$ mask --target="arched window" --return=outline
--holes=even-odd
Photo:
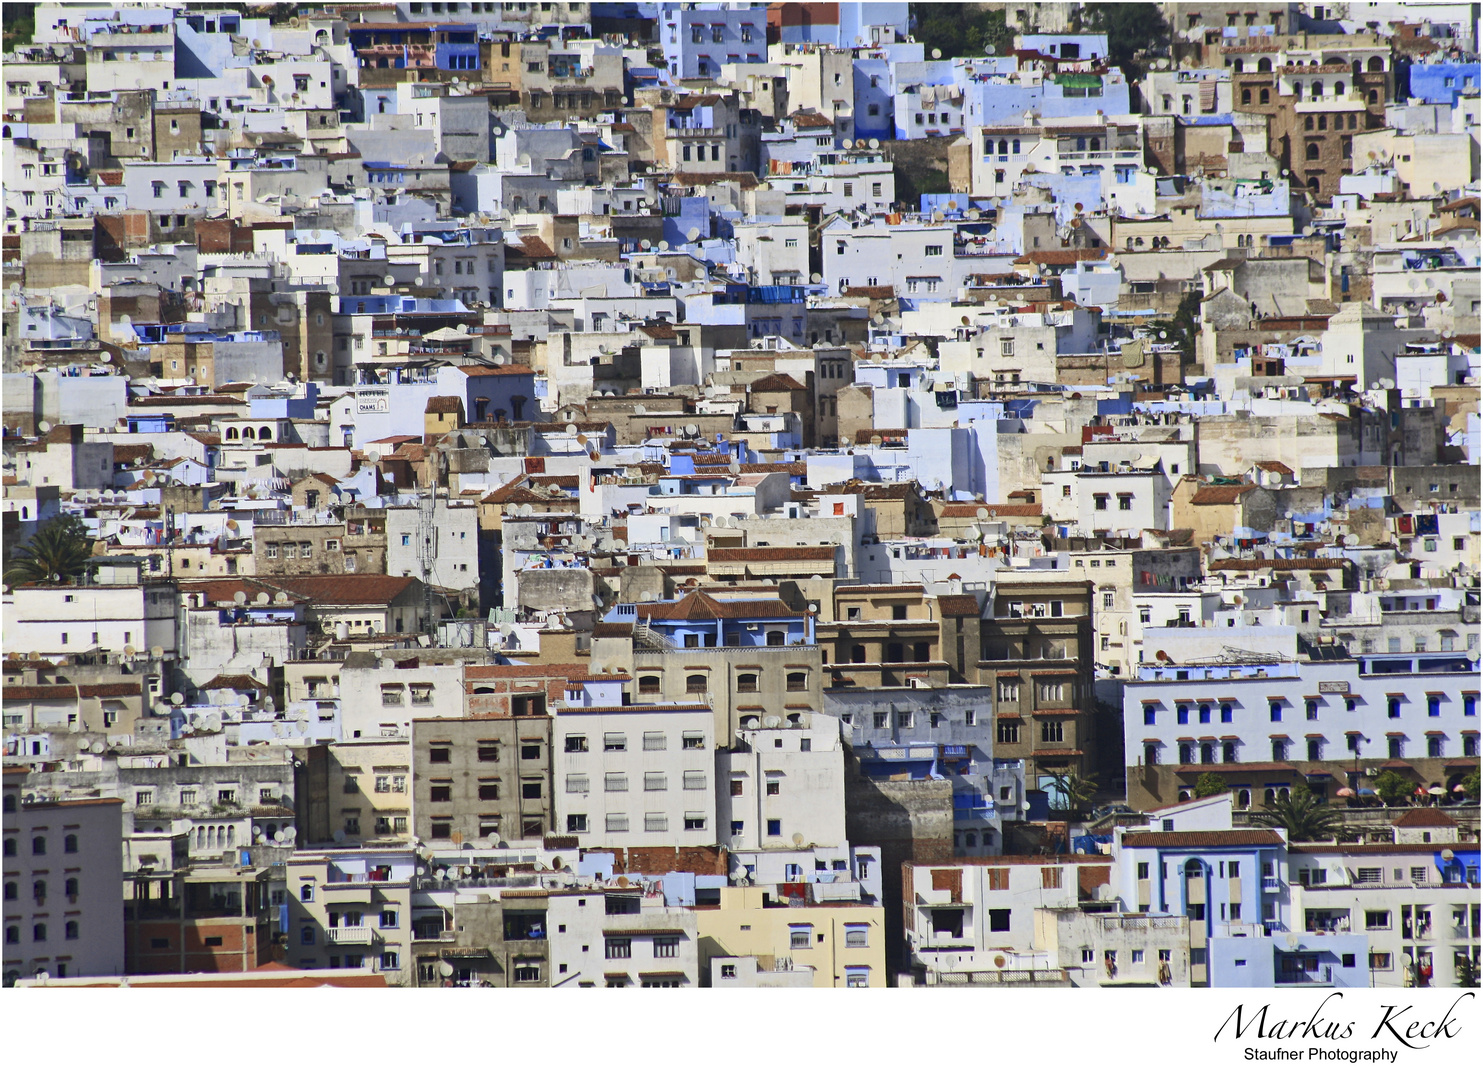
[[[1307,186],[1312,192],[1317,193],[1320,188],[1319,178],[1316,176],[1310,176],[1307,182]]]
[[[1314,118],[1311,114],[1304,117],[1304,131],[1312,131],[1314,128]]]
[[[1270,59],[1264,57],[1258,60],[1257,69],[1258,72],[1270,72],[1272,69],[1272,63]]]
[[[1243,88],[1241,95],[1241,104],[1250,104],[1252,100],[1251,92],[1250,88]]]
[[[64,853],[77,853],[79,849],[78,838],[76,833],[68,834],[64,837]]]
[[[1260,90],[1259,101],[1260,104],[1268,104],[1270,99],[1270,93],[1268,88],[1263,88]]]
[[[46,901],[47,893],[46,883],[44,879],[37,879],[33,884],[33,893],[35,900],[39,905]]]
[[[1090,138],[1089,149],[1094,152],[1099,151],[1101,148],[1100,139],[1096,137]]]
[[[807,672],[798,671],[792,671],[787,674],[786,681],[786,687],[788,692],[797,692],[806,691],[808,684]]]
[[[16,882],[7,880],[4,884],[4,900],[9,901],[13,901],[18,899],[18,887]]]
[[[1305,157],[1307,161],[1315,161],[1319,160],[1319,147],[1317,142],[1311,142],[1306,145]]]
[[[753,672],[745,672],[739,674],[737,678],[737,691],[743,693],[750,693],[757,692],[758,688],[758,675]]]
[[[1302,100],[1303,94],[1303,88],[1301,83],[1294,82],[1293,87],[1293,92],[1296,100]]]
[[[47,928],[45,923],[38,923],[33,926],[33,942],[45,942],[47,939]]]
[[[204,826],[197,826],[195,841],[197,849],[204,848],[206,840],[206,830]]]
[[[1368,94],[1368,103],[1373,105],[1378,103],[1378,91],[1371,89]]]
[[[1334,93],[1336,97],[1343,97],[1346,92],[1346,84],[1341,79],[1334,84]]]
[[[46,841],[44,836],[39,836],[33,837],[32,845],[33,855],[46,855]]]
[[[783,631],[777,630],[769,630],[766,636],[766,646],[783,646],[785,643],[785,636]]]
[[[66,878],[64,884],[64,892],[69,902],[74,902],[78,899],[79,891],[79,882],[76,877]]]
[[[226,431],[226,438],[229,440],[237,440],[239,437],[238,429],[234,427],[229,427]]]
[[[1311,85],[1311,97],[1315,99],[1322,98],[1324,90],[1322,82],[1314,81]]]
[[[1234,60],[1232,67],[1234,72],[1239,73],[1244,72],[1244,61],[1239,57]]]
[[[645,694],[654,693],[656,694],[660,692],[660,678],[657,676],[650,675],[640,677],[639,682],[639,692]]]
[[[1383,57],[1373,56],[1368,61],[1366,67],[1368,72],[1375,73],[1383,72],[1385,70]]]
[[[71,940],[77,940],[79,937],[79,923],[74,920],[69,920],[64,925],[64,934],[66,939]]]
[[[1246,788],[1240,788],[1236,794],[1236,803],[1238,808],[1243,809],[1249,808],[1251,804],[1251,796],[1250,789]]]
[[[20,940],[20,929],[18,925],[12,925],[5,928],[5,940],[6,944],[19,944]],[[7,978],[7,986],[10,982]]]
[[[706,692],[708,684],[708,680],[706,676],[697,674],[688,676],[686,680],[686,690],[687,694],[697,694]]]
[[[227,834],[227,847],[235,846],[235,825],[228,825],[226,830]]]
[[[1012,141],[1012,152],[1018,155],[1021,151],[1021,140],[1017,138]]]
[[[1001,155],[1007,155],[1009,152],[1009,145],[1007,139],[1000,139],[998,145],[998,153]]]
[[[272,428],[265,426],[259,428],[258,435],[259,439],[266,442],[273,439]]]

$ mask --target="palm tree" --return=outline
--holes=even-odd
[[[51,519],[26,543],[17,549],[3,578],[7,584],[67,583],[82,576],[92,553],[92,542],[88,535],[87,528],[79,518],[65,513]]]
[[[1289,841],[1296,842],[1343,839],[1346,831],[1343,827],[1343,814],[1338,810],[1320,803],[1306,786],[1300,786],[1286,799],[1281,799],[1273,805],[1252,811],[1248,819],[1254,824],[1286,830]]]
[[[1090,804],[1095,797],[1098,786],[1093,778],[1083,778],[1068,770],[1051,773],[1052,781],[1052,790],[1063,798],[1070,809],[1077,810]]]

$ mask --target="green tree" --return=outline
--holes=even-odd
[[[7,584],[69,583],[83,576],[92,552],[92,543],[85,524],[73,515],[59,514],[46,522],[30,540],[17,549],[3,578]]]
[[[1068,770],[1052,772],[1052,789],[1065,803],[1073,811],[1078,813],[1091,804],[1096,795],[1098,785],[1093,777],[1084,778]]]
[[[909,5],[913,38],[923,44],[926,57],[931,60],[935,51],[942,59],[988,55],[1008,55],[1013,48],[1015,34],[1007,25],[1003,9],[980,4],[942,3],[913,3]]]
[[[1200,775],[1197,779],[1194,789],[1194,798],[1201,799],[1228,792],[1229,787],[1227,781],[1221,775],[1207,772]]]
[[[1375,783],[1375,791],[1388,807],[1403,804],[1414,789],[1412,781],[1394,771],[1386,770],[1377,777]]]
[[[1464,789],[1464,794],[1468,801],[1475,803],[1480,802],[1480,770],[1476,769],[1471,773],[1465,776],[1461,782]]]
[[[1137,59],[1141,54],[1156,53],[1166,48],[1171,40],[1169,28],[1156,3],[1088,3],[1072,11],[1072,29],[1078,32],[1099,32],[1108,34],[1108,59],[1115,66],[1120,67],[1129,78],[1142,78],[1143,70]]]
[[[1286,830],[1289,841],[1301,842],[1342,838],[1344,833],[1342,811],[1320,803],[1306,785],[1296,788],[1289,798],[1251,812],[1249,820],[1254,824]]]

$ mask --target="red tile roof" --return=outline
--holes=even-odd
[[[1132,833],[1123,835],[1122,845],[1126,848],[1240,847],[1282,845],[1284,839],[1274,830],[1238,830]]]
[[[1435,808],[1424,807],[1411,809],[1393,821],[1394,827],[1407,828],[1458,828],[1459,822],[1447,814]]]

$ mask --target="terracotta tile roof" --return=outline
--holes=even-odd
[[[1201,486],[1190,499],[1190,504],[1199,506],[1214,505],[1233,505],[1239,503],[1244,495],[1258,488],[1255,484],[1217,484]]]
[[[937,510],[938,519],[967,518],[976,519],[979,509],[987,511],[989,517],[1012,516],[1025,516],[1038,517],[1043,515],[1042,505],[1038,502],[1030,503],[983,504],[977,503],[947,503]]]
[[[729,872],[727,855],[718,848],[631,847],[619,849],[592,848],[587,850],[594,852],[607,852],[615,855],[614,872],[652,876],[675,872],[685,872],[703,875],[725,875]]]
[[[1442,811],[1434,808],[1424,807],[1411,809],[1396,819],[1392,825],[1402,828],[1455,828],[1459,826],[1458,821]]]
[[[642,604],[637,605],[639,619],[682,620],[728,618],[795,618],[801,616],[780,600],[771,599],[728,601],[717,600],[702,590],[697,590],[677,601]]]
[[[518,254],[529,258],[546,259],[552,259],[556,258],[556,253],[539,237],[532,236],[518,239],[517,241],[510,242],[507,246],[515,249]]]
[[[1122,845],[1127,848],[1241,847],[1282,845],[1284,839],[1274,830],[1245,830],[1162,832],[1123,834]]]
[[[250,600],[260,592],[267,592],[270,597],[281,591],[287,594],[288,602],[306,602],[323,605],[346,604],[389,604],[402,595],[417,579],[371,574],[306,575],[262,576],[247,578],[215,578],[181,583],[183,591],[204,593],[209,603],[232,603],[237,591],[245,592]]]
[[[828,128],[832,129],[833,123],[829,118],[815,113],[799,111],[792,114],[787,118],[799,129],[819,129]]]
[[[982,611],[979,600],[972,594],[941,596],[938,601],[939,611],[943,617],[979,617]]]
[[[802,462],[782,462],[780,463],[763,463],[749,464],[744,467],[746,473],[750,474],[780,472],[786,472],[793,476],[803,477],[807,475],[807,464]],[[702,465],[696,464],[696,470],[697,474],[724,474],[729,473],[729,465]]]
[[[894,286],[850,286],[843,291],[842,296],[848,298],[883,299],[893,299],[895,295]]]
[[[763,562],[782,561],[833,560],[836,548],[832,546],[778,546],[772,547],[729,548],[712,548],[707,551],[710,562]]]
[[[800,391],[806,389],[804,385],[789,375],[781,373],[772,373],[750,384],[748,390],[752,392],[772,393]]]
[[[437,395],[429,398],[425,407],[425,413],[457,413],[461,404],[460,398],[453,395]]]
[[[239,690],[266,691],[268,687],[251,676],[240,674],[235,675],[219,674],[199,688],[203,690],[228,689]]]
[[[125,444],[115,443],[113,449],[113,459],[115,464],[128,464],[151,461],[154,457],[154,451],[151,444]]]
[[[1229,570],[1233,571],[1267,569],[1274,570],[1320,570],[1343,569],[1352,565],[1345,559],[1318,558],[1274,559],[1254,558],[1252,559],[1222,559],[1212,561],[1208,568],[1213,571]]]
[[[1271,460],[1264,460],[1255,462],[1255,466],[1265,471],[1278,472],[1287,475],[1294,475],[1294,470],[1279,461]]]
[[[116,697],[139,696],[142,692],[142,684],[138,682],[121,681],[104,683],[82,684],[77,687],[80,697],[85,698]]]
[[[1081,261],[1093,261],[1105,258],[1107,254],[1106,248],[1092,248],[1090,249],[1062,249],[1042,251],[1034,251],[1021,256],[1014,260],[1015,264],[1025,264],[1055,266],[1074,265]]]
[[[3,689],[3,700],[7,703],[33,701],[45,701],[76,700],[78,696],[76,687],[68,684],[49,684],[45,685],[19,686],[8,686]]]

